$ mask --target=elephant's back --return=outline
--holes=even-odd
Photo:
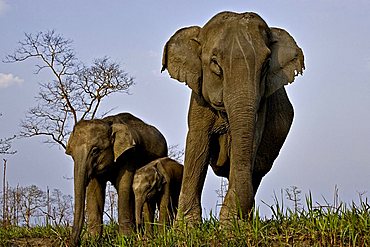
[[[126,112],[122,113],[121,113],[114,115],[105,117],[104,120],[104,121],[114,123],[121,123],[126,124],[130,126],[137,125],[137,124],[141,125],[145,125],[145,124],[142,120],[130,113]]]
[[[125,124],[131,128],[135,130],[140,132],[145,131],[145,132],[152,131],[159,135],[163,136],[161,132],[155,127],[151,125],[144,122],[144,121],[130,113],[126,112],[122,113],[120,113],[115,115],[104,118],[104,121],[112,123],[120,123]]]
[[[143,152],[145,152],[147,157],[146,156],[145,164],[157,158],[167,156],[168,152],[166,139],[162,133],[155,127],[151,125],[146,123],[137,117],[130,113],[124,112],[112,116],[108,116],[103,119],[106,122],[113,124],[118,123],[127,125],[131,129],[136,133],[136,141],[138,148],[144,150]]]

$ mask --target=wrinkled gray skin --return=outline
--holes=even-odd
[[[144,218],[145,227],[147,231],[151,232],[152,228],[152,223],[154,223],[154,215],[156,207],[157,206],[159,210],[159,223],[163,226],[170,223],[173,220],[177,210],[178,202],[178,198],[180,193],[183,171],[183,166],[176,161],[172,159],[165,157],[153,161],[136,171],[133,181],[133,189],[135,196],[135,201],[136,221],[137,227],[143,226],[143,220]]]
[[[74,199],[75,197],[73,232],[72,235],[72,245],[78,245],[81,231],[84,223],[85,207],[85,198],[86,200],[86,205],[88,229],[91,234],[98,235],[102,235],[103,214],[105,195],[105,190],[107,181],[111,182],[117,190],[118,196],[118,214],[119,232],[123,234],[130,234],[134,228],[135,221],[134,210],[134,201],[132,189],[132,181],[136,169],[157,158],[167,156],[167,144],[165,138],[156,128],[145,123],[141,120],[128,113],[123,113],[106,117],[102,119],[86,120],[82,120],[75,125],[67,145],[66,154],[71,155],[74,161]]]
[[[213,17],[204,27],[192,26],[178,30],[165,45],[162,64],[162,71],[167,69],[171,77],[187,84],[192,90],[188,119],[188,130],[185,155],[183,182],[179,200],[177,220],[184,219],[194,223],[201,222],[201,194],[209,163],[217,175],[229,178],[229,186],[220,215],[220,220],[223,226],[236,218],[246,218],[254,204],[254,197],[262,178],[271,168],[286,138],[293,120],[293,109],[283,86],[293,82],[296,75],[302,74],[304,67],[303,53],[294,40],[285,30],[269,27],[261,17],[254,13],[242,13],[222,12]]]

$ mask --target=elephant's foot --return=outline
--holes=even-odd
[[[243,221],[249,219],[252,215],[254,198],[240,198],[235,191],[229,188],[228,192],[226,196],[220,212],[220,222],[222,226],[232,225],[239,222],[239,221]]]
[[[201,212],[197,210],[194,210],[190,211],[185,212],[187,213],[182,213],[182,211],[178,211],[176,218],[174,222],[174,227],[176,228],[191,227],[196,227],[200,225],[202,223]]]
[[[102,224],[96,223],[98,224],[90,224],[92,223],[88,224],[88,231],[89,235],[93,236],[94,237],[100,237],[102,236],[102,232],[103,228]]]
[[[119,223],[119,232],[121,235],[128,236],[133,234],[135,230],[135,224],[133,222],[129,221],[121,223]]]
[[[221,209],[220,214],[220,226],[223,228],[228,228],[232,229],[234,222],[238,220],[238,215],[235,209],[229,207],[225,204],[224,204]]]
[[[202,222],[201,220],[195,220],[191,219],[185,220],[186,219],[183,219],[179,220],[175,220],[173,224],[173,227],[178,231],[184,231],[189,229],[196,228],[200,227],[200,226]]]
[[[185,222],[183,223],[194,225],[194,224],[198,224],[202,222],[201,214],[202,214],[201,208],[200,197],[199,198],[194,195],[195,194],[188,191],[184,191],[187,189],[183,188],[181,189],[185,190],[181,192],[178,204],[178,207],[175,222],[180,223]]]

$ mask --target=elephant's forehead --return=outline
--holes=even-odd
[[[221,12],[209,20],[204,26],[205,29],[214,27],[215,26],[223,26],[232,24],[235,25],[244,25],[263,24],[267,26],[267,25],[263,19],[257,14],[252,12],[239,13],[229,12]]]
[[[143,167],[141,168],[136,171],[134,179],[139,181],[140,180],[144,179],[146,180],[153,175],[154,171],[152,167]]]
[[[80,125],[76,126],[73,132],[74,141],[79,143],[81,145],[84,143],[96,143],[101,142],[107,139],[108,139],[109,135],[110,128],[107,126],[103,124],[93,123],[88,123],[90,124]]]
[[[152,182],[153,178],[153,174],[149,172],[147,169],[143,170],[142,170],[138,173],[137,171],[134,177],[132,186],[134,191],[145,190]]]
[[[153,179],[153,178],[155,171],[153,168],[153,167],[148,166],[150,167],[143,167],[137,170],[134,177],[134,183],[136,182],[138,183],[142,181],[148,181],[148,182]]]
[[[251,36],[255,40],[260,40],[261,36],[264,40],[265,39],[263,43],[267,43],[267,34],[264,32],[260,32],[263,30],[269,30],[268,26],[264,20],[258,15],[254,13],[241,13],[241,14],[229,12],[225,12],[217,15],[210,20],[203,28],[200,34],[200,40],[203,45],[203,52],[212,52],[213,46],[217,47],[221,49],[220,51],[225,51],[229,47],[231,47],[230,43],[234,42],[234,38],[244,37],[251,41]]]
[[[100,135],[105,134],[108,132],[109,128],[106,126],[99,124],[91,124],[87,126],[86,126],[83,128],[77,128],[76,131],[79,135],[93,135],[97,134]]]

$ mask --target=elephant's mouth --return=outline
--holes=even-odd
[[[95,168],[92,170],[94,170],[93,173],[97,175],[102,175],[100,174],[106,173],[112,170],[115,167],[110,167],[102,165],[96,164]]]
[[[95,174],[99,175],[105,173],[106,173],[112,170],[116,167],[116,162],[110,162],[110,159],[103,155],[100,156],[95,158],[92,163],[92,173]]]
[[[87,181],[90,181],[92,179],[94,172],[95,169],[94,168],[92,169],[88,169],[87,174],[86,172]]]
[[[219,102],[213,103],[212,101],[211,105],[214,109],[218,111],[225,112],[225,107],[223,102]]]

